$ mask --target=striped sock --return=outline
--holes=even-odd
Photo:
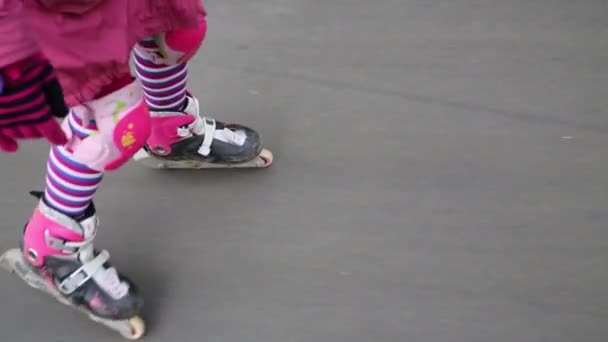
[[[91,169],[77,161],[70,152],[63,147],[59,146],[53,146],[49,154],[49,158],[47,164],[46,187],[44,195],[45,202],[51,207],[69,216],[76,218],[82,215],[90,204],[95,193],[102,180],[103,172],[96,171]],[[93,132],[96,128],[94,122],[90,123],[85,127],[78,117],[72,112],[68,115],[67,119],[74,134],[81,138],[85,138]]]
[[[134,54],[135,70],[138,77],[142,84],[145,99],[151,111],[182,111],[186,102],[187,64],[178,64],[174,65],[156,64],[145,53],[135,49]],[[148,52],[153,54],[159,51],[158,47],[153,40],[144,40],[139,42],[139,46]]]

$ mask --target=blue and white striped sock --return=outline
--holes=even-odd
[[[81,216],[85,211],[91,202],[93,197],[103,178],[103,173],[89,168],[76,160],[70,151],[61,146],[53,146],[49,154],[49,158],[47,164],[46,187],[44,195],[45,202],[54,209],[74,218]],[[89,123],[86,127],[72,111],[67,118],[73,133],[81,138],[85,138],[96,130],[94,122]]]

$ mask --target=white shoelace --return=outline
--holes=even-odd
[[[246,137],[245,132],[241,131],[233,131],[227,128],[215,131],[214,138],[223,142],[236,145],[241,146],[245,143]]]
[[[118,299],[122,298],[128,294],[129,288],[128,284],[121,282],[118,276],[117,270],[113,267],[106,269],[101,269],[93,275],[94,281],[107,293],[114,299],[118,300]]]
[[[100,288],[114,299],[118,300],[128,294],[129,288],[128,284],[120,281],[117,270],[113,267],[107,269],[102,266],[92,273],[91,277]],[[92,262],[95,257],[93,251],[93,245],[91,244],[81,250],[80,254],[80,258],[83,263],[84,264]]]

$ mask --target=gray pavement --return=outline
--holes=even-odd
[[[210,29],[206,46],[192,65],[191,85],[207,111],[224,120],[244,122],[262,131],[277,160],[268,170],[188,171],[163,172],[132,165],[107,176],[96,200],[103,220],[98,245],[110,250],[114,262],[140,284],[147,301],[148,342],[215,342],[603,342],[608,340],[608,56],[608,3],[603,0],[487,0],[328,0],[208,1]],[[0,342],[116,341],[121,338],[1,272]],[[1,249],[13,247],[35,202],[26,191],[42,187],[47,146],[40,142],[27,144],[18,155],[2,155],[0,183]]]

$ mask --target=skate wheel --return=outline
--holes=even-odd
[[[144,334],[145,332],[145,324],[142,318],[138,316],[134,316],[128,320],[128,323],[131,329],[131,333],[129,334],[123,334],[124,337],[130,340],[137,340],[141,338]]]
[[[262,149],[258,157],[260,158],[264,161],[264,165],[260,166],[262,167],[266,167],[270,166],[273,162],[273,154],[270,150],[266,149]]]

